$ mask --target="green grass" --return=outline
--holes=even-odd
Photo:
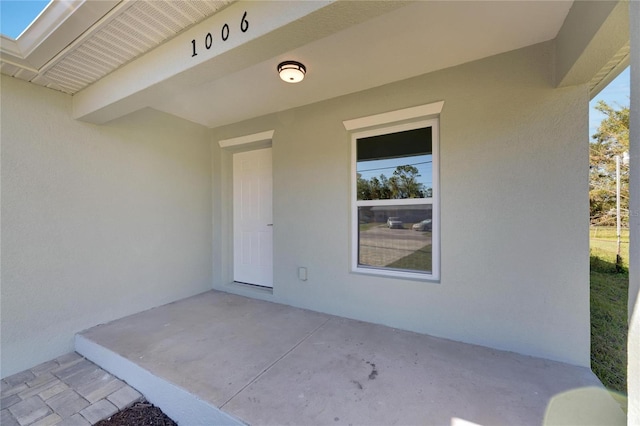
[[[604,226],[590,226],[590,239],[608,239],[614,241],[616,240],[616,227],[612,226],[602,227]],[[621,241],[628,243],[629,241],[629,228],[621,228]]]
[[[590,227],[590,247],[591,257],[596,257],[606,262],[616,263],[617,244],[616,227]],[[628,270],[629,250],[629,229],[621,229],[621,238],[620,251],[622,262],[622,267]]]
[[[418,250],[388,265],[386,267],[401,269],[423,271],[432,271],[432,245],[429,243]]]
[[[617,244],[615,240],[609,240],[593,239],[590,240],[590,252],[592,257],[595,256],[604,261],[613,263],[615,268],[617,248]],[[629,243],[621,242],[621,255],[623,267],[628,268],[629,253]]]
[[[594,372],[608,389],[626,394],[627,342],[627,309],[628,275],[621,273],[613,273],[591,271],[591,367]]]
[[[591,367],[594,372],[608,389],[621,393],[626,395],[627,343],[627,309],[628,287],[628,244],[622,244],[621,256],[624,268],[620,272],[616,268],[616,243],[615,228],[600,228],[591,230],[590,286],[591,290]],[[626,237],[628,242],[628,231]]]
[[[385,225],[384,223],[371,222],[369,223],[363,223],[359,224],[359,228],[360,232],[362,232],[370,229],[375,227],[379,227]]]

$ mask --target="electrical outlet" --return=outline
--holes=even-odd
[[[307,268],[305,267],[299,267],[298,270],[298,278],[303,281],[307,281]]]

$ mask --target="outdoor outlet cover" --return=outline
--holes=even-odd
[[[298,270],[298,275],[299,279],[303,281],[307,281],[307,268],[305,267],[299,267]]]

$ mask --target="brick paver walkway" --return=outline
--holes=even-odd
[[[76,353],[70,353],[27,370],[5,378],[1,381],[0,422],[1,426],[60,426],[91,425],[109,417],[141,399],[142,395],[125,383]]]

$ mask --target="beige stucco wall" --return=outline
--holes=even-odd
[[[212,144],[213,184],[214,288],[367,321],[585,366],[589,365],[588,198],[588,94],[585,85],[553,89],[552,44],[546,43],[332,100],[215,129]],[[442,100],[446,101],[441,117],[441,279],[440,283],[409,281],[350,273],[350,138],[341,121]],[[273,296],[231,284],[231,153],[220,149],[216,141],[268,130],[275,129],[273,144],[274,194],[274,287]],[[297,278],[297,267],[307,266],[309,279],[305,283]],[[311,72],[308,80],[289,90],[304,90],[304,84],[313,84]]]
[[[3,76],[1,84],[1,351],[2,377],[73,350],[73,334],[91,326],[207,290],[211,288],[211,179],[209,134],[206,128],[148,109],[101,127],[71,120],[71,96]]]

